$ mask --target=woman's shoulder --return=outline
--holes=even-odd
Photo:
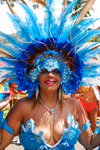
[[[63,102],[68,103],[73,103],[78,104],[79,101],[75,98],[65,96],[64,98],[63,96]]]
[[[31,106],[31,108],[34,104],[34,99],[30,98],[29,100],[26,96],[25,98],[22,98],[17,101],[15,105],[16,107],[23,108]]]
[[[81,106],[80,102],[76,99],[74,98],[63,98],[63,105],[68,108],[68,107],[74,109],[72,110],[76,109],[79,109]]]
[[[26,96],[25,98],[22,98],[18,100],[17,101],[11,110],[13,112],[18,112],[18,111],[22,113],[24,112],[25,113],[26,112],[27,114],[28,110],[30,110],[34,104],[34,100],[30,99],[29,100]]]

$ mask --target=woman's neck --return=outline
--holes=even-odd
[[[45,93],[40,91],[40,94],[39,99],[41,99],[44,104],[51,109],[54,108],[57,103],[58,99],[58,94],[56,93]]]

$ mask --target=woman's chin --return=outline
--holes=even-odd
[[[44,90],[50,92],[55,92],[59,89],[58,88],[52,87],[48,87]]]

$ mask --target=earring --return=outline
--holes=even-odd
[[[35,92],[35,100],[39,99],[38,98],[39,92],[39,88],[37,88]]]
[[[59,97],[59,101],[61,101],[61,87],[59,87],[59,92],[58,93]]]

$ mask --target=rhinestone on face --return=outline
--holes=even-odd
[[[64,81],[67,77],[66,75],[63,75],[63,76]]]

